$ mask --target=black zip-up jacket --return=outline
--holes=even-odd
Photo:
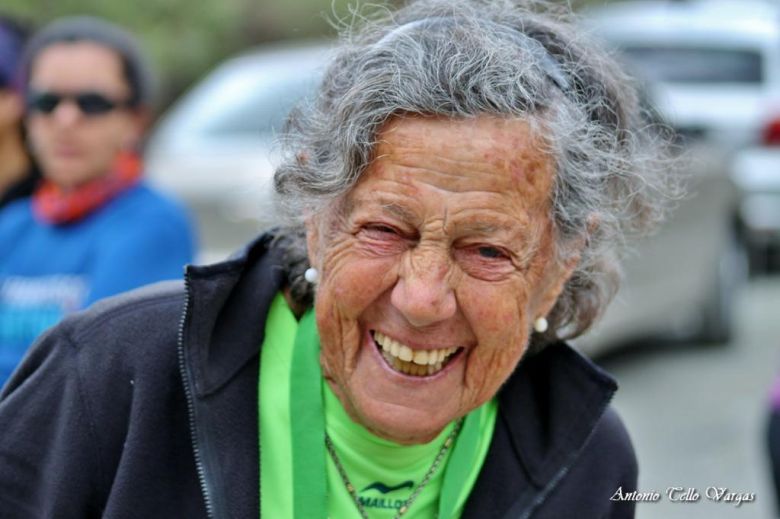
[[[279,250],[273,248],[268,234],[251,245],[242,256],[214,266],[188,268],[185,283],[164,283],[106,300],[64,321],[38,341],[0,395],[0,515],[3,519],[108,517],[113,518],[256,518],[259,514],[257,388],[259,354],[268,307],[283,283]],[[620,420],[607,406],[617,385],[609,376],[561,342],[523,360],[499,394],[499,413],[490,450],[462,517],[467,518],[611,519],[633,517],[634,503],[610,500],[619,488],[623,494],[635,490],[637,471],[633,449]]]

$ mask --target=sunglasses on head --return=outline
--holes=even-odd
[[[130,106],[130,101],[119,101],[111,99],[100,93],[87,91],[68,94],[64,94],[53,92],[32,90],[28,93],[26,103],[27,109],[31,112],[36,112],[44,114],[51,114],[63,100],[72,100],[84,115],[102,115],[118,108]]]

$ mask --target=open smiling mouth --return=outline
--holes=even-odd
[[[372,331],[371,334],[381,353],[389,366],[396,371],[408,375],[422,377],[434,375],[445,368],[462,348],[457,347],[423,350],[415,350],[377,331]]]

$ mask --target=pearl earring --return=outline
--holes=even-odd
[[[548,328],[548,322],[546,318],[544,317],[538,317],[534,322],[533,327],[536,332],[540,333],[544,333]]]
[[[319,274],[316,268],[311,267],[307,269],[306,269],[304,273],[304,277],[307,282],[312,283],[312,284],[317,282],[319,278]]]

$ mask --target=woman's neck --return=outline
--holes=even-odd
[[[30,159],[25,147],[21,134],[17,129],[13,129],[0,134],[0,193],[4,192],[14,184],[23,179],[27,174],[31,164]]]

